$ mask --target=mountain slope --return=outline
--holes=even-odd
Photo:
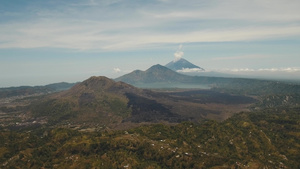
[[[48,122],[53,124],[60,123],[64,121],[71,121],[74,123],[99,123],[106,124],[116,122],[120,122],[124,118],[129,116],[130,110],[127,106],[128,99],[124,95],[125,92],[130,91],[134,91],[138,92],[138,89],[134,88],[134,87],[121,82],[115,82],[105,77],[92,77],[76,85],[70,89],[47,97],[43,100],[35,105],[32,106],[32,114],[36,117],[42,117],[48,119]]]
[[[216,77],[194,76],[185,75],[174,71],[164,66],[158,64],[151,67],[145,71],[137,70],[125,75],[115,79],[115,81],[122,81],[137,87],[146,88],[196,88],[207,89],[213,86],[220,85],[218,84],[226,85],[237,81],[238,84],[241,79],[226,78]],[[245,79],[241,80],[244,81]]]
[[[35,118],[45,118],[50,124],[62,124],[66,122],[70,122],[73,124],[84,124],[94,125],[98,124],[111,126],[119,124],[123,122],[156,122],[163,121],[176,122],[186,119],[177,114],[172,112],[162,104],[158,102],[153,98],[149,97],[150,91],[147,92],[143,90],[134,87],[123,82],[116,82],[105,77],[92,77],[76,85],[69,90],[54,94],[33,105],[31,110],[32,114]]]
[[[172,61],[165,65],[168,68],[174,71],[180,71],[186,69],[201,71],[205,71],[204,69],[200,67],[193,64],[185,59],[181,58],[181,59],[174,61]]]
[[[152,123],[163,122],[177,123],[183,121],[197,121],[207,119],[223,120],[227,118],[232,114],[245,109],[250,104],[255,103],[254,99],[243,97],[245,96],[233,96],[209,91],[205,92],[197,91],[188,91],[165,93],[139,89],[123,82],[116,82],[105,77],[91,77],[68,90],[48,96],[36,103],[32,105],[30,111],[35,121],[41,121],[41,119],[47,122],[50,126],[55,125],[62,125],[66,124],[96,126],[108,126],[113,128],[121,125],[126,126],[127,123],[139,123],[148,122]],[[185,78],[185,76],[172,71],[162,66],[157,65],[144,72],[150,76],[158,77],[157,80],[169,78],[170,81],[175,79]],[[164,70],[170,76],[153,76],[159,73]],[[229,99],[232,102],[225,102]],[[244,103],[239,101],[244,99]],[[208,98],[206,95],[212,95]]]
[[[161,88],[178,87],[182,85],[191,84],[200,84],[196,82],[199,80],[194,78],[194,77],[181,74],[174,71],[164,66],[158,64],[151,67],[145,71],[137,70],[136,70],[131,73],[127,74],[115,79],[115,81],[122,81],[129,84],[133,85],[137,87],[148,88]]]
[[[160,81],[169,82],[175,82],[189,79],[190,77],[185,76],[175,72],[161,65],[158,64],[151,67],[145,71],[136,70],[131,73],[127,74],[116,79],[114,80],[118,81],[122,81],[130,84],[141,83],[145,83],[162,82]]]
[[[146,125],[140,127],[127,130],[86,132],[80,132],[73,129],[61,128],[40,128],[36,130],[18,132],[12,131],[2,130],[0,134],[0,164],[2,168],[50,168],[54,166],[58,168],[176,168],[249,168],[253,169],[262,168],[289,168],[293,169],[300,168],[299,158],[300,154],[299,140],[300,130],[299,123],[300,117],[298,113],[300,109],[284,109],[284,111],[279,109],[250,113],[241,113],[223,122],[219,123],[212,121],[207,121],[201,124],[196,124],[187,122],[171,126],[162,124]]]

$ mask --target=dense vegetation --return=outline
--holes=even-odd
[[[0,163],[2,168],[115,168],[208,168],[212,167],[221,168],[299,168],[300,164],[299,160],[300,154],[300,119],[299,114],[300,108],[286,109],[271,109],[263,111],[248,113],[240,113],[235,115],[229,119],[220,123],[213,121],[209,121],[199,124],[186,122],[175,125],[154,124],[135,128],[126,131],[122,130],[114,131],[106,130],[95,132],[82,132],[66,128],[42,128],[37,130],[27,131],[12,131],[2,130],[0,133]]]

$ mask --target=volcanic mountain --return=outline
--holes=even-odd
[[[115,82],[115,81],[105,77],[92,77],[80,83],[79,83],[70,89],[47,97],[32,106],[31,111],[32,116],[36,118],[43,118],[47,120],[50,125],[55,124],[65,124],[66,122],[74,124],[104,125],[115,126],[124,122],[157,122],[161,121],[178,122],[186,119],[175,113],[173,113],[165,106],[155,100],[152,96],[152,92],[136,88],[123,82]]]
[[[197,72],[201,71],[201,72],[205,71],[204,69],[200,67],[193,64],[185,59],[181,58],[181,59],[169,62],[169,63],[165,65],[168,68],[174,71],[197,71]]]
[[[216,77],[200,76],[191,76],[178,73],[170,69],[160,65],[155,65],[144,71],[136,70],[128,74],[122,76],[114,80],[124,82],[140,88],[175,88],[204,89],[208,89],[212,88],[216,90],[224,92],[224,91],[229,92],[235,94],[256,95],[261,94],[274,94],[274,90],[279,93],[294,93],[294,91],[299,91],[299,88],[295,85],[282,82],[255,79],[237,78]]]
[[[199,121],[207,118],[221,120],[228,117],[227,110],[224,106],[228,104],[235,105],[241,105],[239,107],[243,107],[248,104],[254,102],[253,98],[249,98],[242,96],[236,96],[210,91],[201,90],[197,91],[169,92],[157,92],[149,90],[137,88],[123,82],[115,82],[114,80],[104,77],[95,77],[95,76],[77,84],[68,90],[46,96],[31,106],[29,113],[34,118],[38,120],[44,119],[50,126],[57,125],[73,125],[80,126],[84,125],[91,126],[107,126],[114,128],[124,126],[146,122],[151,123],[163,122],[174,123],[185,121]],[[171,82],[175,80],[188,80],[193,77],[182,75],[160,65],[156,65],[145,71],[137,71],[150,77],[153,76],[151,80],[168,80]],[[145,77],[144,81],[150,80]],[[231,112],[233,108],[229,106]],[[165,75],[161,73],[165,71]]]
[[[151,67],[145,71],[137,70],[134,71],[128,74],[127,74],[115,79],[115,81],[122,81],[124,82],[140,88],[194,88],[207,89],[218,84],[227,84],[232,82],[235,80],[228,78],[211,77],[197,76],[191,76],[182,74],[174,71],[164,66],[158,64]]]
[[[133,85],[137,87],[146,88],[165,88],[182,87],[182,85],[194,84],[199,85],[199,78],[185,75],[176,72],[164,66],[158,64],[151,67],[145,71],[137,70],[134,71],[128,74],[127,74],[115,79],[117,81],[122,81],[129,84]]]

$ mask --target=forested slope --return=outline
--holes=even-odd
[[[93,168],[208,168],[212,167],[219,168],[299,168],[300,146],[300,125],[299,108],[294,108],[290,109],[271,109],[263,111],[248,113],[241,113],[237,114],[225,121],[219,123],[214,121],[209,121],[199,124],[188,122],[181,123],[173,126],[161,124],[146,125],[128,130],[119,130],[115,131],[105,130],[97,132],[80,132],[75,130],[64,128],[40,129],[36,131],[27,132],[21,131],[8,131],[0,133],[0,163],[3,168]]]

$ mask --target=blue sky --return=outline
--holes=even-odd
[[[288,76],[292,78],[300,78],[300,0],[192,0],[188,1],[170,0],[45,0],[0,0],[0,87],[27,85],[41,85],[63,81],[72,82],[81,81],[93,75],[98,76],[102,75],[114,78],[137,69],[144,70],[155,64],[166,64],[174,59],[174,53],[180,51],[183,57],[193,63],[210,71],[239,74],[256,74]]]

